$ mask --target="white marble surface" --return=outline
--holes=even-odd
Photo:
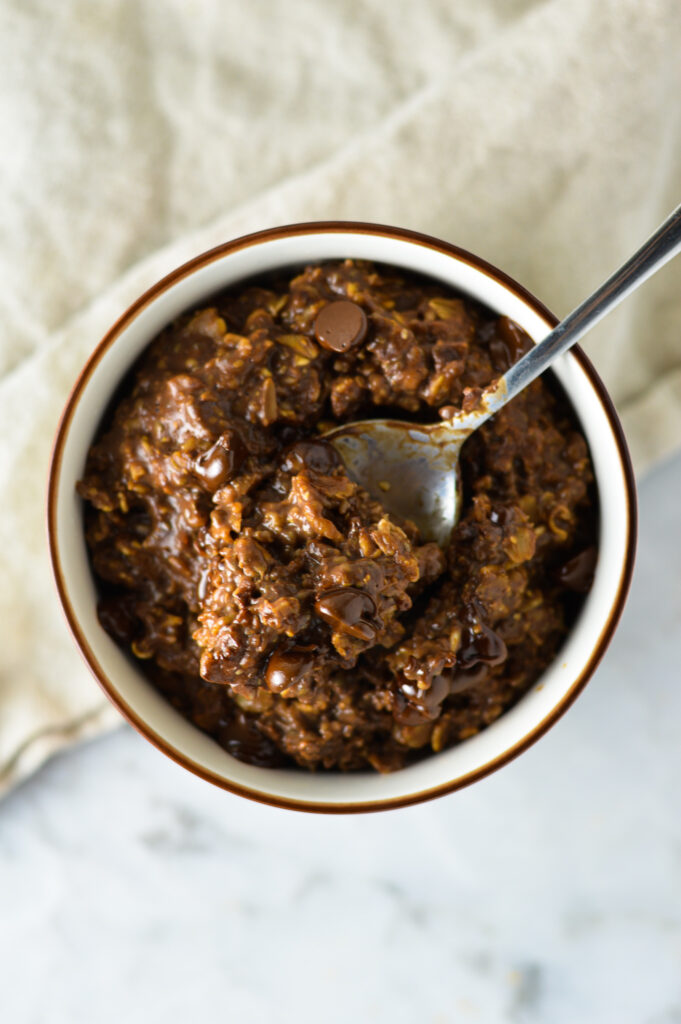
[[[681,551],[681,458],[647,477],[642,489],[640,554],[634,586],[621,628],[599,672],[572,710],[542,741],[510,766],[468,790],[420,807],[369,816],[330,818],[269,809],[220,792],[174,765],[127,728],[59,757],[0,805],[0,1019],[15,1024],[173,1024],[180,1021],[303,1024],[359,1022],[615,1024],[678,1024],[681,1020]]]

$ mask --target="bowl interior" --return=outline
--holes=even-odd
[[[84,470],[86,454],[113,390],[150,340],[178,314],[204,301],[219,290],[255,274],[314,261],[350,256],[388,263],[436,278],[518,322],[538,342],[553,326],[544,310],[471,257],[454,254],[424,240],[360,230],[308,230],[258,241],[248,240],[209,253],[176,272],[133,307],[98,347],[75,388],[58,436],[52,473],[50,503],[51,544],[58,584],[71,627],[94,673],[122,712],[166,753],[210,780],[253,797],[296,806],[323,809],[365,809],[418,799],[474,779],[527,744],[572,697],[588,672],[624,585],[631,530],[629,490],[626,469],[613,426],[589,374],[574,353],[561,357],[553,368],[573,405],[591,449],[600,500],[599,558],[594,583],[578,619],[555,661],[519,703],[484,731],[460,745],[392,774],[313,774],[302,771],[258,768],[239,762],[177,713],[158,693],[102,629],[96,617],[96,591],[82,529],[82,507],[74,486]]]

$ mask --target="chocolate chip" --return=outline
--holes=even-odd
[[[318,440],[296,442],[288,451],[284,463],[284,468],[298,471],[304,468],[308,468],[314,472],[326,475],[330,474],[341,465],[341,460],[335,448],[326,441]]]
[[[270,657],[265,674],[265,680],[269,689],[276,693],[280,693],[296,683],[306,674],[310,671],[314,664],[311,647],[294,647],[287,650],[275,651]]]
[[[592,586],[597,558],[597,550],[596,546],[590,546],[572,558],[559,569],[557,574],[559,582],[568,589],[581,593],[586,593]]]
[[[322,594],[315,604],[315,610],[318,616],[328,623],[334,631],[343,632],[367,642],[373,642],[378,628],[368,620],[375,616],[377,609],[374,601],[369,594],[354,587],[345,587],[332,589]]]
[[[236,472],[246,457],[246,449],[243,441],[237,431],[230,430],[222,434],[214,444],[195,460],[193,470],[195,474],[209,491],[215,491],[222,487]]]
[[[318,341],[325,348],[332,351],[342,353],[363,341],[367,331],[368,323],[366,315],[360,306],[350,300],[339,300],[327,304],[316,317],[314,324],[314,330]]]

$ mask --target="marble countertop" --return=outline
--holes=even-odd
[[[681,1021],[681,678],[679,663],[681,624],[681,458],[651,473],[641,488],[640,552],[634,584],[621,627],[598,673],[566,717],[533,748],[504,770],[458,794],[418,807],[367,816],[323,817],[270,809],[221,792],[180,769],[126,727],[57,758],[0,804],[0,1017],[11,1024],[174,1024],[181,1021],[297,1024],[349,1022],[492,1024],[498,1022],[677,1024]]]

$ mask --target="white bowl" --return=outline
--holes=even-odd
[[[50,547],[57,585],[71,630],[87,662],[106,694],[138,731],[170,757],[202,777],[235,793],[279,806],[326,812],[366,811],[401,806],[444,794],[481,778],[523,751],[552,725],[581,691],[603,654],[622,611],[631,576],[635,546],[636,497],[628,453],[612,402],[583,352],[576,348],[555,362],[554,371],[570,399],[590,446],[600,502],[599,557],[594,581],[581,612],[556,659],[522,699],[488,728],[457,746],[388,775],[373,773],[342,774],[261,768],[241,763],[175,711],[99,625],[96,612],[97,594],[84,537],[82,509],[75,485],[83,473],[86,455],[114,389],[147,344],[178,314],[197,306],[222,289],[254,275],[316,261],[352,257],[388,263],[438,279],[518,322],[538,342],[557,322],[546,308],[505,274],[467,252],[443,242],[400,229],[367,224],[334,222],[293,225],[240,238],[203,254],[168,275],[133,304],[96,347],[75,384],[58,428],[49,479],[48,516]]]

